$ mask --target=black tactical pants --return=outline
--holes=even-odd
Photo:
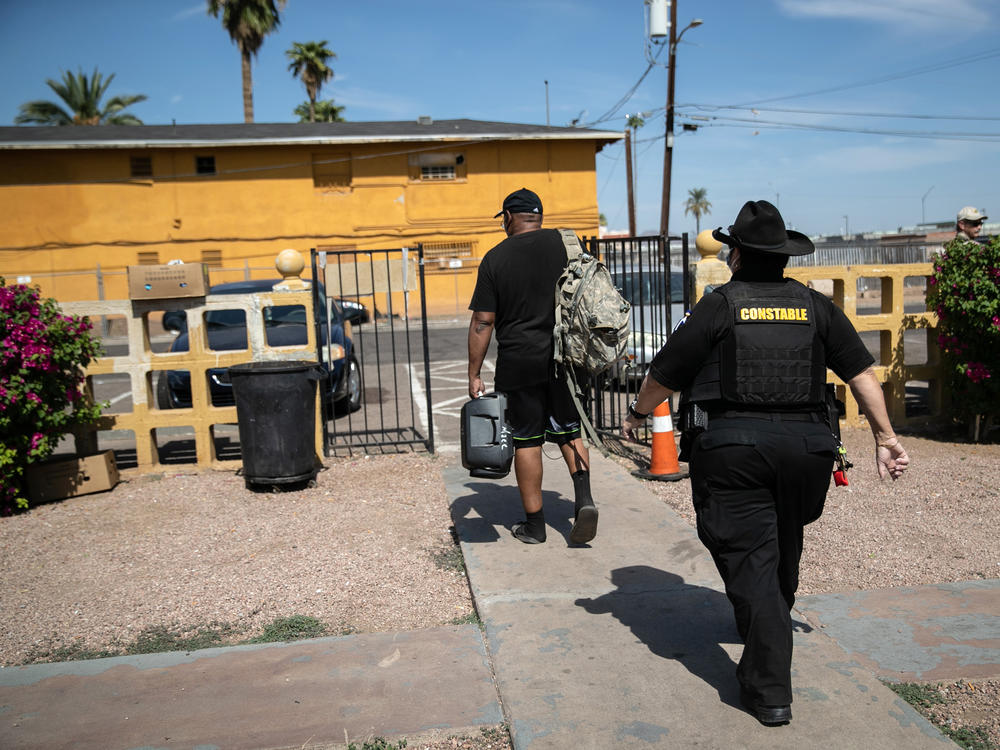
[[[836,442],[823,422],[779,421],[757,418],[721,418],[710,421],[708,428],[695,439],[689,464],[699,537],[713,556],[734,609],[738,632],[746,645],[736,673],[747,700],[756,705],[789,705],[792,699],[790,678],[792,643],[790,610],[795,600],[804,526],[820,517],[830,481]]]

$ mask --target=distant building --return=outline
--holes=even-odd
[[[282,249],[383,249],[424,244],[429,312],[470,298],[480,257],[505,235],[495,215],[507,193],[526,185],[543,198],[546,225],[570,227],[582,235],[598,235],[595,153],[624,136],[618,132],[479,121],[421,119],[408,122],[377,122],[61,127],[0,127],[0,199],[5,215],[0,227],[0,275],[38,283],[46,294],[63,300],[125,297],[125,268],[130,265],[164,263],[172,259],[205,263],[214,268],[245,268],[250,276],[273,275],[273,259]]]

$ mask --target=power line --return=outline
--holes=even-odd
[[[740,123],[747,127],[755,127],[849,133],[857,134],[884,135],[941,140],[973,141],[992,142],[1000,141],[1000,132],[990,133],[931,131],[912,131],[881,129],[865,129],[841,127],[830,125],[819,125],[763,120],[751,118],[721,117],[716,116],[710,119],[720,123]],[[705,123],[697,123],[701,127]]]
[[[1000,116],[959,115],[939,114],[890,113],[820,110],[768,107],[754,107],[735,105],[718,105],[692,103],[688,104],[677,105],[677,109],[686,108],[694,108],[700,111],[715,111],[724,109],[735,110],[791,113],[825,115],[888,118],[898,118],[940,120],[1000,121]]]
[[[988,50],[934,64],[919,67],[895,73],[845,84],[804,92],[743,102],[737,106],[760,104],[840,91],[868,86],[946,69],[984,60],[1000,56],[1000,47]]]

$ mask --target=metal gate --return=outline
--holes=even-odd
[[[615,238],[586,238],[585,244],[589,253],[602,260],[625,297],[632,304],[632,316],[626,362],[606,373],[591,379],[589,392],[590,416],[597,431],[605,435],[617,436],[627,405],[635,396],[654,356],[664,344],[670,333],[691,307],[691,293],[688,234],[666,238],[658,236]],[[639,433],[642,440],[649,441],[649,431]]]
[[[418,430],[418,411],[430,416],[432,403],[422,244],[414,248],[379,250],[311,250],[312,276],[321,282],[313,285],[318,360],[332,373],[333,388],[324,390],[324,456],[380,452],[398,452],[419,447],[434,452],[433,419],[426,419],[427,435]]]

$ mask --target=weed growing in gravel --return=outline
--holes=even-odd
[[[942,726],[941,729],[944,734],[961,748],[965,750],[997,750],[997,745],[990,740],[986,732],[982,727],[968,728],[965,727],[956,729]]]
[[[916,708],[927,708],[935,704],[943,704],[944,700],[940,694],[938,685],[925,685],[918,683],[897,683],[887,681],[883,683],[908,703]]]
[[[473,611],[465,616],[452,619],[449,624],[456,625],[474,624],[482,628],[482,622],[477,613]]]
[[[407,741],[404,739],[399,740],[399,744],[388,742],[385,738],[379,737],[375,737],[371,740],[366,740],[360,746],[352,742],[348,744],[347,750],[401,750],[407,747]]]
[[[460,547],[456,545],[447,548],[438,550],[433,552],[432,556],[436,565],[441,569],[448,570],[464,574],[466,570],[463,555]]]
[[[233,625],[224,623],[210,623],[191,632],[171,629],[165,626],[150,626],[141,631],[134,642],[125,648],[125,653],[131,655],[179,651],[191,651],[225,645],[233,635],[236,629]]]
[[[304,615],[294,615],[289,617],[278,618],[265,627],[261,635],[247,641],[245,643],[262,643],[292,641],[302,639],[320,637],[328,633],[328,625],[313,617]]]
[[[991,740],[985,728],[981,727],[961,727],[955,728],[945,724],[941,718],[930,711],[932,706],[948,704],[940,692],[941,684],[897,683],[883,680],[883,683],[916,709],[946,736],[964,750],[1000,750],[996,743]]]
[[[92,660],[120,655],[118,651],[103,649],[93,649],[85,647],[79,643],[74,643],[67,646],[62,646],[51,648],[40,648],[32,651],[25,660],[23,664],[54,662]]]

